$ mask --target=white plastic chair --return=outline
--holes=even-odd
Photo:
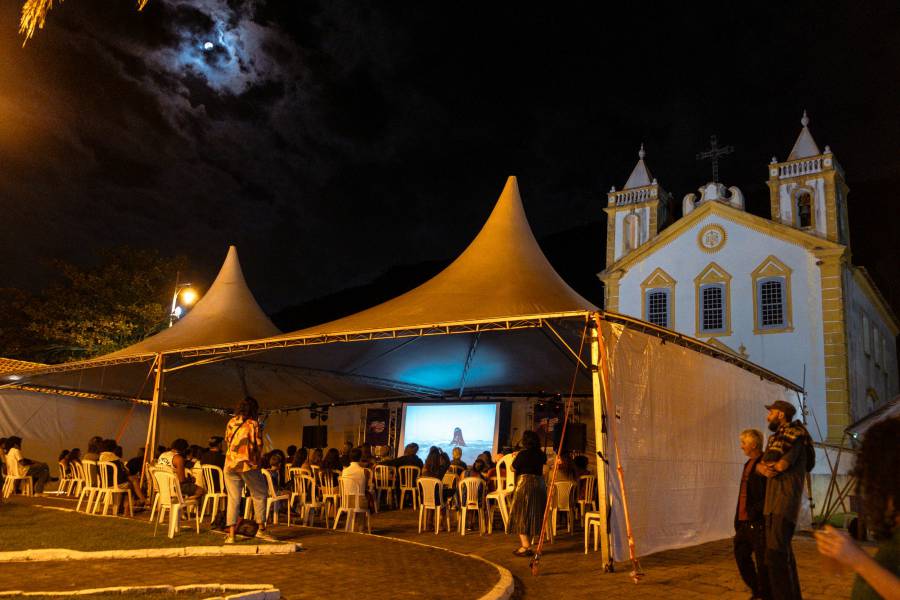
[[[402,511],[406,493],[410,494],[412,501],[414,510],[418,508],[418,490],[416,482],[421,474],[421,470],[419,467],[407,465],[408,466],[400,466],[398,469],[400,490],[399,507]]]
[[[94,502],[100,490],[99,481],[99,474],[97,462],[92,460],[82,459],[81,464],[84,479],[84,483],[79,494],[78,501],[76,507],[76,513],[80,508],[82,500],[86,500],[85,512],[92,512]]]
[[[573,524],[575,511],[572,503],[574,482],[568,481],[556,481],[554,487],[550,492],[551,513],[550,541],[552,542],[556,536],[558,515],[561,512],[566,514],[567,529],[570,534],[575,530]]]
[[[268,493],[266,501],[266,512],[264,522],[268,521],[270,510],[274,504],[273,524],[278,524],[278,502],[288,502],[290,497],[289,493],[276,491],[274,486],[271,472],[267,469],[261,469],[262,472],[266,479],[267,483]],[[290,510],[287,511],[288,526],[290,526]]]
[[[120,487],[116,480],[117,467],[113,462],[105,461],[101,461],[97,463],[100,480],[97,501],[92,512],[96,512],[101,500],[103,501],[103,515],[106,515],[116,496],[122,494],[126,495],[128,506],[129,516],[134,517],[131,487],[130,481],[120,485],[127,487]],[[114,514],[117,514],[117,508],[114,508]]]
[[[598,543],[601,533],[601,529],[603,525],[603,513],[599,511],[591,511],[584,514],[584,553],[588,554],[588,546],[589,534],[593,531],[594,545],[594,551],[598,551]]]
[[[504,527],[504,531],[508,532],[509,513],[511,498],[515,490],[515,473],[512,464],[515,454],[508,454],[501,458],[497,464],[495,473],[496,490],[486,495],[487,517],[487,528],[489,535],[493,530],[494,511],[499,510]]]
[[[579,511],[583,525],[588,504],[594,512],[597,508],[597,504],[595,499],[596,477],[593,475],[584,475],[579,478],[579,488],[584,490],[584,495],[578,499]]]
[[[325,513],[326,527],[328,526],[328,519],[330,515],[335,515],[340,501],[340,492],[339,483],[335,483],[334,474],[320,469],[318,473],[317,481],[319,493]]]
[[[445,516],[447,532],[450,532],[450,509],[443,500],[443,485],[442,481],[431,477],[422,477],[417,480],[420,496],[418,528],[418,532],[422,533],[423,527],[427,526],[427,519],[429,510],[434,513],[435,534],[437,535],[440,530],[441,516],[443,511]],[[456,478],[452,474],[451,477]]]
[[[302,506],[301,517],[306,525],[310,525],[315,514],[321,514],[327,528],[328,526],[328,516],[326,508],[319,498],[315,479],[305,471],[301,471],[299,484],[301,488],[295,488],[295,493],[301,494],[301,500]],[[297,481],[295,478],[295,487]]]
[[[158,525],[165,517],[165,512],[169,511],[168,537],[173,538],[179,526],[182,508],[189,513],[193,509],[196,521],[196,530],[199,535],[200,518],[197,498],[190,498],[186,500],[182,496],[179,484],[175,475],[170,469],[153,468],[151,474],[158,486],[159,510],[154,528],[154,537],[156,534]]]
[[[464,536],[467,528],[467,516],[468,512],[475,511],[477,515],[480,535],[485,533],[485,516],[484,503],[482,498],[484,490],[484,481],[476,477],[468,477],[461,480],[459,484],[460,502],[460,513],[459,528],[460,534]]]
[[[71,488],[74,482],[74,480],[66,464],[61,461],[58,461],[58,486],[56,490],[44,493],[55,495],[68,495]]]
[[[24,474],[17,460],[7,454],[6,461],[6,474],[3,487],[3,497],[7,498],[12,495],[15,491],[17,484],[21,484],[19,488],[21,494],[29,496],[33,496],[33,484],[32,477]]]
[[[389,508],[395,506],[397,499],[395,487],[396,481],[396,468],[391,466],[383,465],[377,465],[374,469],[375,493],[375,498],[376,506],[381,503],[382,494],[387,494],[387,504]]]
[[[345,514],[345,531],[354,531],[355,527],[356,517],[359,513],[365,515],[366,527],[369,534],[371,534],[370,514],[368,509],[365,505],[365,490],[360,488],[358,482],[346,477],[339,477],[340,496],[341,500],[340,505],[335,515],[333,528],[337,529],[338,523],[341,515]]]
[[[80,462],[70,462],[69,466],[71,473],[72,484],[68,493],[77,497],[80,493],[85,481],[83,469]]]
[[[204,464],[202,467],[202,480],[205,484],[206,493],[204,497],[200,512],[200,520],[203,520],[207,506],[212,502],[210,518],[211,524],[218,513],[219,502],[220,498],[227,505],[227,493],[224,482],[224,473],[221,467],[210,464]]]

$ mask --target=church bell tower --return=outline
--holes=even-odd
[[[821,152],[808,127],[810,121],[805,111],[801,120],[802,129],[786,161],[780,163],[774,156],[770,162],[768,184],[770,191],[771,219],[826,239],[849,246],[849,231],[847,217],[847,195],[849,190],[845,182],[844,173],[827,145]]]
[[[623,256],[636,249],[653,238],[669,223],[672,216],[672,196],[660,187],[656,179],[652,177],[644,160],[646,155],[642,144],[638,153],[639,159],[621,191],[617,191],[613,186],[608,194],[608,203],[604,210],[607,214],[606,265],[608,267]]]

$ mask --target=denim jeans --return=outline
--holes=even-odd
[[[231,471],[224,471],[225,485],[228,497],[227,502],[226,525],[228,527],[235,525],[239,518],[242,496],[242,491],[245,484],[249,490],[254,505],[255,521],[260,524],[264,524],[266,500],[268,495],[268,487],[264,476],[259,469],[239,473]]]

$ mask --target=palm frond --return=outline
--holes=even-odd
[[[24,36],[23,48],[28,40],[32,38],[37,29],[43,29],[47,15],[54,5],[54,0],[25,0],[21,13],[19,33]],[[148,0],[137,0],[137,10],[142,11],[150,1]],[[59,0],[60,3],[64,0]]]

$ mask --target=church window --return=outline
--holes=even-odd
[[[752,272],[754,312],[754,334],[768,334],[792,331],[791,274],[792,270],[775,256],[770,255]]]
[[[640,219],[638,215],[634,213],[627,215],[623,221],[624,237],[625,251],[627,252],[636,249],[640,243]]]
[[[669,289],[650,289],[646,291],[646,311],[645,320],[661,327],[669,327]]]
[[[877,328],[873,327],[872,331],[873,351],[873,358],[876,366],[881,366],[881,349],[882,347],[880,337],[880,332]]]
[[[671,329],[675,329],[675,280],[661,268],[657,268],[641,283],[642,297],[641,315],[643,319],[658,326]]]
[[[800,189],[795,194],[795,223],[797,227],[804,228],[810,228],[815,226],[814,215],[813,194],[807,189]]]
[[[758,289],[759,321],[758,326],[760,329],[771,328],[780,328],[785,326],[785,307],[784,280],[780,278],[771,278],[762,280],[758,282]]]
[[[731,275],[715,262],[710,262],[694,280],[695,286],[696,312],[696,337],[731,336],[730,303],[730,287]]]
[[[707,332],[716,332],[724,329],[725,323],[725,302],[724,285],[718,284],[701,286],[701,330]]]

